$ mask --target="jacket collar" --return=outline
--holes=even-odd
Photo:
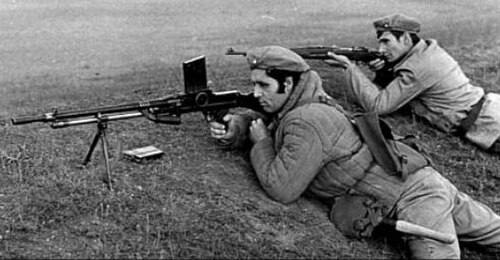
[[[276,116],[279,121],[289,112],[295,108],[300,106],[304,104],[304,103],[319,102],[321,96],[325,98],[330,98],[322,88],[322,83],[321,79],[317,73],[313,70],[309,70],[302,73],[300,79],[298,83],[294,88],[288,99],[281,110]]]
[[[394,68],[398,68],[412,56],[416,53],[423,51],[428,45],[428,43],[426,40],[422,39],[420,39],[418,43],[413,46],[406,55],[405,55],[399,60],[393,63],[395,64]],[[429,44],[433,44],[433,40],[430,40]]]

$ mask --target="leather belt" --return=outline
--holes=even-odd
[[[471,109],[468,113],[466,118],[463,119],[457,127],[457,134],[463,137],[474,123],[479,115],[480,112],[484,102],[485,102],[485,97],[483,94],[483,96],[478,102],[473,105]]]

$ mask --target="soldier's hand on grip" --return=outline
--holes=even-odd
[[[210,117],[209,119],[210,133],[213,138],[217,139],[220,143],[225,144],[231,143],[231,142],[235,137],[236,127],[234,123],[234,119],[235,115],[231,114],[226,114],[222,119],[225,123],[221,123],[214,120],[210,120]]]

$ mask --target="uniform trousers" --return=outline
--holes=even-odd
[[[404,220],[438,231],[455,235],[458,239],[453,244],[446,244],[430,239],[408,235],[403,236],[411,257],[417,259],[460,259],[460,250],[458,241],[472,243],[483,247],[487,250],[493,252],[500,252],[500,217],[487,206],[473,199],[459,190],[449,181],[431,167],[426,167],[410,175],[405,183],[406,188],[396,205],[393,213],[397,219]]]

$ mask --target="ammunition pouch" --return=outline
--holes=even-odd
[[[330,220],[333,222],[337,229],[347,237],[360,239],[371,237],[375,228],[379,226],[384,218],[389,212],[388,207],[379,202],[374,199],[367,196],[359,195],[346,194],[337,198],[334,203],[330,212]]]

